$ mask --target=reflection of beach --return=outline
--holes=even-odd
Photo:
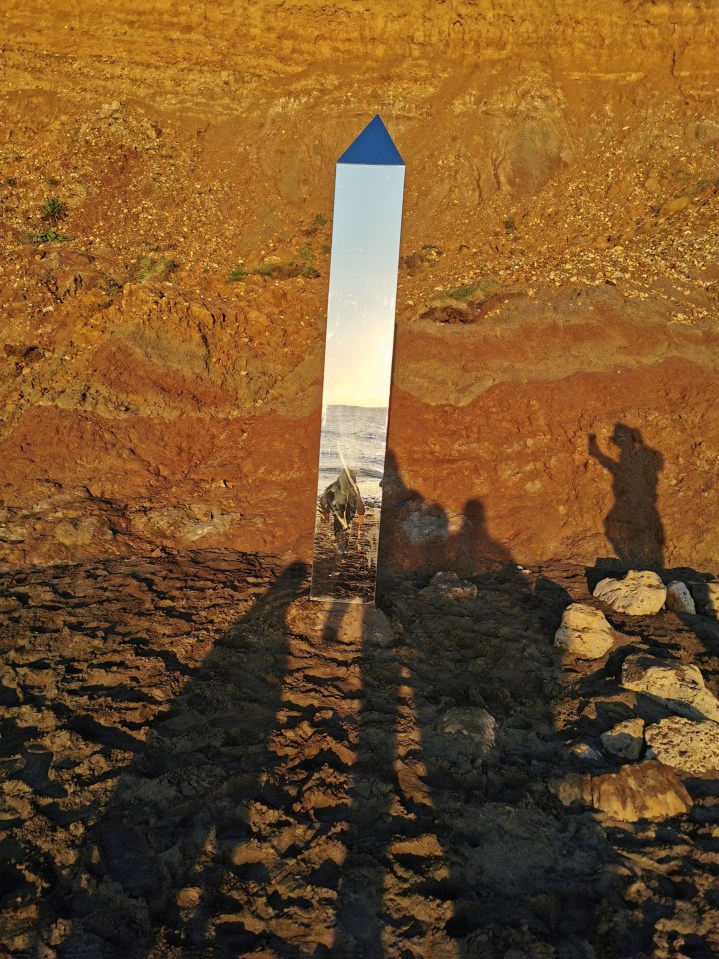
[[[340,556],[333,532],[332,523],[324,521],[318,511],[315,531],[312,582],[312,598],[346,599],[359,598],[369,602],[374,600],[377,546],[379,530],[379,510],[368,509],[363,526],[358,528],[356,522],[352,522],[348,549],[344,556]]]
[[[381,502],[381,489],[379,484],[383,474],[387,424],[387,409],[330,405],[323,410],[318,487],[318,496],[330,485],[345,466],[355,471],[359,488],[365,504],[379,506]]]

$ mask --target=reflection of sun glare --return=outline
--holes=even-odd
[[[342,405],[372,407],[387,407],[390,386],[394,333],[394,312],[375,307],[364,310],[361,316],[356,316],[344,324],[340,321],[333,323],[332,332],[328,331],[326,348],[323,404],[328,405]],[[343,318],[346,322],[349,318],[346,313]]]

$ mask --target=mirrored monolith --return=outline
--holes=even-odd
[[[374,602],[382,493],[394,337],[397,278],[404,181],[404,162],[379,116],[375,117],[337,162],[336,174],[323,392],[322,423],[311,595],[315,599]]]

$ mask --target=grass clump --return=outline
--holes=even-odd
[[[411,274],[426,265],[431,265],[443,254],[443,250],[434,244],[423,244],[419,250],[415,250],[408,254],[400,257],[400,266]]]
[[[504,227],[507,234],[511,234],[515,232],[516,228],[516,221],[514,216],[510,216],[504,220]]]
[[[67,205],[56,196],[47,196],[43,202],[42,207],[41,219],[56,225],[59,221],[67,216]]]
[[[142,282],[150,280],[157,281],[161,281],[165,279],[177,269],[177,264],[171,257],[156,257],[144,256],[141,261],[139,268],[136,273],[136,279]]]
[[[260,276],[278,280],[289,279],[297,277],[316,278],[321,275],[312,265],[306,262],[297,262],[293,260],[278,263],[264,264],[248,269],[238,267],[229,272],[228,279],[232,282],[240,281],[249,276]]]
[[[107,273],[101,273],[102,278],[108,293],[115,295],[121,292],[123,288],[121,283],[113,276]]]
[[[466,302],[477,295],[483,297],[489,296],[496,292],[501,288],[501,284],[493,278],[485,278],[480,280],[472,282],[464,283],[450,290],[444,291],[433,298],[434,300],[447,299],[459,302]]]
[[[250,269],[238,267],[229,272],[229,281],[239,281],[248,276],[255,276],[272,277],[276,276],[276,268],[281,264],[262,264],[258,266]]]
[[[320,212],[313,219],[306,227],[301,230],[302,234],[306,236],[312,236],[316,234],[325,227],[326,227],[329,221],[325,215]]]
[[[694,194],[700,193],[709,186],[714,187],[719,185],[719,176],[715,176],[711,177],[704,177],[699,179],[691,192]]]

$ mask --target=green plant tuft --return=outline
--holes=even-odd
[[[329,221],[322,213],[318,213],[309,224],[309,225],[301,229],[301,233],[306,236],[313,236],[326,226]]]
[[[161,281],[165,279],[177,269],[177,264],[171,257],[154,257],[146,256],[142,258],[139,269],[136,273],[136,279],[143,282],[148,280]]]
[[[229,272],[228,277],[230,282],[239,281],[249,276],[260,276],[280,280],[293,278],[301,276],[311,278],[319,277],[320,273],[311,264],[292,261],[287,261],[282,263],[262,264],[250,269],[246,269],[238,267]]]
[[[713,187],[719,185],[719,176],[715,176],[711,177],[704,177],[699,179],[691,192],[695,194],[703,191],[706,187],[711,186]]]
[[[52,230],[48,230],[36,233],[29,233],[26,235],[27,241],[34,244],[49,243],[57,243],[70,241],[74,239],[74,236],[64,235]]]
[[[68,212],[65,203],[55,196],[46,197],[42,205],[42,212],[41,219],[55,224],[60,220],[65,218]]]
[[[114,295],[122,291],[123,288],[121,283],[113,276],[107,273],[101,273],[107,290],[110,294]]]
[[[455,288],[443,292],[434,297],[433,300],[439,300],[448,299],[461,302],[466,302],[477,294],[483,297],[489,296],[501,289],[501,284],[492,277],[472,282],[462,284]]]

